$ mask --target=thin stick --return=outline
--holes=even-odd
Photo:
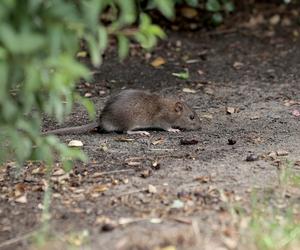
[[[126,172],[132,172],[136,170],[133,169],[120,169],[122,170],[117,170],[102,172],[96,174],[96,177],[103,175],[113,174],[117,173]],[[95,177],[94,175],[93,177]]]
[[[22,235],[12,239],[10,239],[1,243],[0,244],[0,249],[9,245],[11,245],[15,243],[19,243],[18,242],[29,238],[35,234],[36,232],[37,231],[32,231],[32,232]]]
[[[118,197],[129,195],[136,193],[143,192],[149,190],[146,188],[142,188],[142,189],[127,191],[129,192],[122,193],[117,196]]]

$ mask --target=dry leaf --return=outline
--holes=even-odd
[[[268,155],[271,159],[275,160],[273,159],[276,159],[277,153],[273,151],[269,153]]]
[[[151,142],[152,146],[153,145],[163,144],[165,140],[163,139],[165,138],[159,138],[159,139]]]
[[[157,68],[166,63],[166,60],[165,59],[161,57],[158,57],[155,59],[150,63],[151,65],[152,66],[156,68]]]
[[[77,57],[82,58],[86,57],[87,56],[87,52],[85,51],[79,51],[76,55]]]
[[[194,180],[202,183],[207,183],[212,181],[211,176],[197,176],[199,177],[195,177]]]
[[[15,199],[15,202],[24,204],[27,203],[27,195],[25,194]]]
[[[63,175],[57,176],[53,176],[50,178],[51,180],[59,183],[64,182],[64,181],[69,179],[69,174],[68,173]]]
[[[65,171],[62,169],[58,169],[54,171],[52,175],[53,176],[60,176],[65,174]]]
[[[300,101],[290,100],[285,100],[284,103],[284,105],[288,107],[294,105],[300,105]]]
[[[100,144],[100,150],[104,152],[107,152],[108,150],[108,146],[106,144],[102,144],[101,146]]]
[[[287,151],[283,150],[279,150],[276,152],[277,156],[287,156],[289,153]]]
[[[204,118],[205,118],[210,120],[214,118],[213,117],[211,114],[204,114],[200,116]]]
[[[17,184],[16,184],[14,188],[15,188],[14,192],[14,196],[16,197],[20,197],[21,196],[25,193],[26,189],[26,185],[23,183],[19,183]]]
[[[236,249],[238,242],[236,239],[227,237],[224,237],[223,240],[223,242],[226,246],[227,247],[230,249]]]
[[[148,186],[148,192],[151,193],[157,193],[157,188],[154,186],[150,184]]]
[[[140,175],[140,177],[144,178],[148,178],[150,175],[151,177],[152,171],[149,169],[142,171]]]
[[[194,8],[188,7],[184,7],[180,9],[181,15],[185,17],[186,18],[191,19],[197,16],[198,15],[198,11]]]
[[[109,188],[107,184],[99,184],[101,185],[97,185],[93,187],[92,188],[91,192],[96,193],[98,193],[103,192],[108,190]]]
[[[44,174],[46,172],[46,168],[44,167],[36,167],[38,168],[34,168],[31,173],[32,174],[34,175],[39,174]]]
[[[102,177],[103,175],[104,174],[100,172],[96,172],[92,174],[91,177],[94,178]]]
[[[105,216],[98,216],[96,219],[95,224],[105,224],[110,223],[113,221],[111,219]]]

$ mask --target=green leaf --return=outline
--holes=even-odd
[[[6,101],[3,105],[2,108],[1,116],[0,116],[4,121],[8,123],[12,123],[14,122],[16,117],[17,117],[18,111],[18,109],[14,102],[9,98],[7,96]]]
[[[212,22],[216,25],[218,25],[223,22],[223,17],[221,13],[214,13],[212,16]]]
[[[219,1],[217,0],[207,0],[206,5],[206,9],[211,12],[216,12],[221,11],[221,5]]]
[[[187,80],[189,77],[189,72],[190,71],[186,70],[185,71],[177,73],[172,73],[172,75],[177,77],[181,79]]]
[[[76,98],[80,104],[82,104],[86,109],[88,111],[89,117],[91,120],[95,120],[94,119],[96,115],[95,107],[92,101],[86,98],[84,98],[78,95],[76,95]]]
[[[233,12],[235,10],[235,6],[233,1],[231,0],[222,0],[223,4],[223,7],[226,12]]]
[[[185,0],[187,4],[193,7],[196,7],[197,6],[199,1],[197,0]]]
[[[108,35],[106,30],[103,26],[99,26],[98,31],[98,44],[100,52],[103,53],[107,46],[108,42]]]
[[[8,48],[8,49],[11,53],[22,54],[29,54],[34,52],[35,51],[40,49],[45,43],[46,42],[45,37],[37,33],[28,31],[16,32],[12,27],[7,24],[2,24],[0,27],[0,42],[2,41],[3,45]]]
[[[119,34],[117,37],[118,41],[118,53],[120,60],[122,60],[128,55],[129,49],[129,41],[127,37],[123,35]]]
[[[98,0],[98,1],[93,0],[91,1],[81,1],[81,2],[83,9],[84,18],[86,19],[86,23],[91,30],[95,32],[98,26],[99,19],[98,21],[98,19],[99,11],[101,7],[101,2],[103,2]]]
[[[170,19],[174,17],[174,1],[172,0],[154,0],[155,2],[155,4],[163,15],[166,17]]]
[[[93,36],[89,35],[87,35],[86,39],[87,39],[89,50],[91,55],[91,59],[94,66],[99,66],[102,62],[102,55],[100,55],[100,53],[98,45],[96,40]]]
[[[7,96],[7,90],[8,72],[8,64],[4,61],[0,61],[0,103],[5,103]],[[1,114],[0,116],[1,118]]]
[[[65,160],[63,163],[63,168],[65,172],[70,172],[73,166],[73,162],[70,160]]]
[[[151,25],[148,29],[148,30],[150,34],[158,37],[162,39],[166,38],[166,35],[164,31],[157,25]]]
[[[136,11],[135,4],[134,0],[118,0],[117,2],[121,10],[121,14],[119,20],[121,24],[121,25],[125,25],[130,24],[134,22],[136,18]]]

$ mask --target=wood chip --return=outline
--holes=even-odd
[[[276,152],[277,156],[287,156],[289,153],[287,151],[283,150],[279,150]]]
[[[83,143],[79,140],[71,140],[68,144],[69,147],[82,147],[83,145]]]
[[[197,92],[196,90],[188,88],[183,88],[182,91],[186,93],[193,93],[193,94]]]

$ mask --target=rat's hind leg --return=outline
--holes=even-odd
[[[136,134],[146,136],[150,136],[150,133],[146,131],[135,131],[129,130],[125,132],[129,135],[133,135]]]

